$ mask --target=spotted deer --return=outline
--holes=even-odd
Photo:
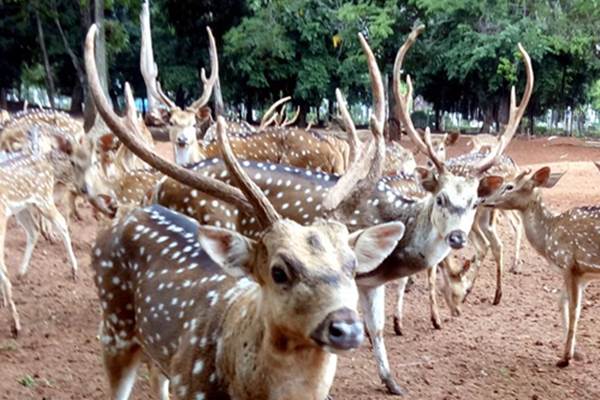
[[[371,130],[375,139],[360,148],[358,160],[371,159],[376,166],[368,169],[358,163],[351,164],[346,173],[341,177],[316,171],[264,162],[243,161],[241,165],[283,216],[307,224],[334,211],[333,215],[348,225],[350,230],[365,228],[382,222],[401,221],[406,225],[406,234],[391,254],[373,272],[358,275],[357,280],[367,329],[372,339],[380,377],[391,393],[399,394],[404,392],[392,376],[387,358],[383,337],[384,320],[384,283],[434,267],[447,256],[452,246],[463,247],[481,197],[487,196],[501,184],[502,178],[493,176],[483,178],[454,176],[435,155],[429,132],[424,144],[431,159],[436,160],[439,170],[437,174],[430,173],[420,177],[402,177],[407,183],[403,185],[392,184],[393,177],[380,178],[384,167],[385,143],[379,133],[383,131],[385,116],[383,86],[375,59],[365,40],[361,42],[368,59],[374,100]],[[159,204],[177,209],[203,223],[238,229],[242,234],[253,236],[261,231],[255,217],[219,200],[185,187],[171,179],[167,179],[158,186],[154,198]],[[203,160],[194,167],[196,173],[226,181],[231,178],[219,159]],[[482,174],[496,162],[496,154],[491,154],[478,164]],[[368,186],[356,185],[352,191],[342,183],[366,174],[370,177],[361,181]],[[345,122],[346,129],[352,131],[354,125],[349,117]],[[460,212],[449,213],[449,207],[456,207]],[[344,198],[341,204],[334,200]],[[337,101],[344,107],[345,101]]]
[[[3,296],[4,304],[9,306],[11,314],[11,332],[16,337],[21,329],[19,317],[12,295],[12,289],[5,262],[4,249],[7,221],[13,214],[26,233],[26,245],[18,276],[22,277],[26,274],[39,234],[38,222],[36,220],[36,211],[51,223],[54,229],[60,236],[65,246],[70,263],[73,279],[77,271],[77,262],[72,249],[67,223],[56,207],[53,196],[56,181],[69,180],[72,173],[71,159],[72,151],[69,141],[62,137],[57,135],[56,140],[60,143],[57,149],[46,152],[39,151],[33,154],[24,151],[0,164],[0,286]]]
[[[502,278],[504,266],[503,244],[496,231],[496,222],[499,211],[506,216],[516,233],[516,238],[513,271],[518,273],[520,243],[522,236],[522,222],[519,214],[508,210],[495,210],[485,207],[479,207],[471,237],[476,249],[475,266],[469,267],[477,271],[490,247],[496,263],[496,288],[493,305],[499,304],[502,296]],[[509,119],[504,131],[498,138],[494,138],[494,146],[492,151],[498,147],[501,154],[514,136],[525,111],[533,90],[534,76],[530,58],[524,49],[519,43],[518,47],[525,66],[526,82],[522,99],[517,106],[514,85],[511,90],[509,110]],[[472,164],[486,157],[485,153],[472,153],[454,158],[447,162],[448,168],[458,175],[468,176],[473,175]],[[486,173],[501,176],[506,180],[510,180],[519,174],[519,168],[509,157],[499,157],[497,164]],[[465,297],[472,288],[472,282],[465,291]]]
[[[101,334],[104,361],[113,399],[125,399],[129,397],[143,353],[163,376],[158,394],[166,395],[169,383],[179,399],[220,398],[253,399],[303,398],[316,400],[326,398],[335,374],[336,354],[359,347],[364,336],[362,323],[357,312],[358,292],[354,279],[355,274],[375,268],[394,248],[404,231],[403,223],[395,222],[375,226],[349,234],[345,225],[331,220],[319,220],[306,227],[281,216],[236,160],[226,136],[224,118],[217,117],[217,131],[228,172],[238,184],[239,189],[182,168],[155,155],[137,141],[131,131],[136,129],[130,109],[134,101],[128,84],[125,89],[128,110],[123,118],[116,116],[102,93],[93,54],[96,27],[92,26],[86,39],[85,62],[91,90],[100,113],[124,144],[152,166],[169,176],[254,215],[263,227],[258,239],[251,239],[231,230],[201,225],[182,215],[158,206],[134,210],[97,239],[92,258],[103,315]]]
[[[469,143],[471,146],[471,153],[489,152],[497,145],[498,141],[498,137],[490,134],[477,134],[469,139]]]
[[[583,299],[584,288],[592,281],[600,278],[600,207],[576,207],[561,213],[554,213],[543,203],[542,188],[552,188],[564,174],[551,174],[550,167],[544,167],[532,174],[525,170],[515,178],[506,182],[498,192],[484,201],[484,205],[519,211],[523,219],[526,236],[534,249],[562,274],[564,286],[560,302],[565,330],[565,346],[563,354],[556,365],[562,368],[568,366],[575,355],[575,337]]]

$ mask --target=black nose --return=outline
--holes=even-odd
[[[454,249],[460,249],[464,247],[467,241],[467,236],[464,232],[459,230],[455,230],[450,233],[447,237],[447,241],[450,247]]]
[[[176,141],[178,145],[182,147],[186,145],[187,143],[186,139],[180,137],[179,139],[178,137]]]
[[[341,351],[350,350],[359,347],[364,339],[364,325],[356,312],[347,308],[343,308],[329,314],[321,324],[316,329],[311,336],[318,344],[329,347],[330,349]]]

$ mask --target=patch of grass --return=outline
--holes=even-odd
[[[18,347],[17,341],[16,341],[12,339],[11,340],[7,340],[0,342],[0,352],[4,352],[15,351],[19,348]]]
[[[18,383],[25,387],[30,388],[32,388],[36,386],[36,382],[34,378],[30,375],[26,375],[18,381]]]

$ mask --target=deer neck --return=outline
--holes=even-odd
[[[222,343],[217,345],[217,363],[220,377],[225,379],[228,385],[228,392],[232,398],[252,400],[257,398],[266,399],[300,399],[323,400],[327,395],[334,378],[337,357],[317,347],[306,339],[296,338],[285,332],[268,318],[261,291],[250,289],[239,296],[230,307],[224,320]],[[249,398],[247,393],[252,393],[253,397]]]
[[[524,210],[519,210],[523,217],[526,236],[533,247],[542,255],[546,256],[547,242],[552,224],[552,220],[556,217],[545,205],[543,201],[542,195],[537,188],[533,198]]]

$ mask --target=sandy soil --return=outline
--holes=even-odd
[[[391,365],[398,382],[409,390],[409,399],[600,399],[600,382],[598,365],[600,358],[600,315],[594,305],[600,297],[599,286],[593,284],[588,287],[578,334],[578,348],[586,357],[563,371],[554,366],[562,349],[562,332],[557,300],[561,280],[525,242],[522,254],[523,266],[521,275],[505,273],[503,301],[499,306],[491,306],[494,287],[494,266],[489,258],[484,265],[481,276],[460,317],[452,318],[442,302],[443,328],[437,331],[433,330],[429,321],[427,296],[424,276],[417,276],[417,283],[407,295],[405,305],[405,337],[395,337],[389,317],[385,335]],[[95,236],[96,224],[88,207],[81,205],[85,219],[72,225],[73,246],[80,264],[79,280],[74,283],[69,277],[69,268],[63,245],[40,241],[34,254],[30,272],[24,280],[17,281],[16,272],[24,247],[24,235],[14,222],[10,223],[6,243],[6,260],[14,285],[14,293],[24,329],[18,340],[11,339],[8,327],[9,318],[6,310],[0,310],[0,399],[107,399],[107,390],[96,333],[99,320],[99,309],[89,267],[89,252]],[[581,147],[580,142],[571,139],[514,140],[508,151],[520,165],[550,163],[557,169],[569,171],[560,184],[546,194],[547,201],[556,211],[579,205],[599,203],[600,197],[600,174],[589,161],[600,160],[600,150]],[[341,358],[332,394],[335,399],[390,399],[379,381],[369,347],[366,342],[360,350]],[[135,390],[134,399],[150,399],[147,373],[142,371]],[[512,237],[502,228],[507,251],[507,265],[512,262]],[[394,288],[391,284],[388,290],[388,315],[391,315]],[[455,154],[466,150],[464,138],[450,153]]]

